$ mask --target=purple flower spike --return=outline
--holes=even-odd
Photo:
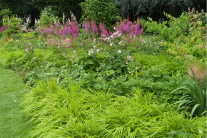
[[[129,38],[127,36],[127,42],[129,42]]]
[[[124,32],[124,23],[123,25],[121,18],[120,21],[120,31],[123,32]]]
[[[134,30],[131,35],[132,38],[134,38]]]
[[[50,31],[48,27],[47,28],[47,32],[46,30],[47,34],[49,34]]]
[[[55,33],[56,37],[58,35],[57,31],[56,29]]]
[[[85,24],[85,30],[87,34],[90,30],[90,27],[88,21],[86,19]]]
[[[52,34],[54,29],[52,22],[50,24],[50,30]]]
[[[28,35],[28,31],[26,30],[25,31]]]
[[[59,25],[58,21],[56,25],[57,31],[59,30]]]
[[[112,34],[112,33],[110,29],[109,30],[110,37]]]
[[[59,30],[59,33],[62,37],[62,30]]]
[[[41,34],[41,33],[37,25],[37,31],[40,36]]]
[[[47,34],[47,30],[43,27],[43,30],[45,34]]]
[[[102,33],[103,30],[103,26],[101,22],[101,19],[100,21],[99,28]]]

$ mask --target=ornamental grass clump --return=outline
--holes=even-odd
[[[134,138],[139,137],[153,137],[157,138],[170,136],[169,132],[176,131],[181,131],[188,135],[193,135],[196,137],[201,137],[198,130],[202,131],[204,136],[206,134],[205,123],[202,122],[206,117],[196,118],[192,118],[187,114],[183,113],[179,113],[170,106],[168,105],[159,103],[154,94],[147,93],[143,94],[139,89],[135,90],[131,96],[116,96],[108,92],[96,91],[92,90],[88,91],[82,89],[78,83],[69,83],[67,91],[57,84],[57,79],[47,82],[40,82],[37,87],[32,89],[32,92],[30,92],[24,96],[21,106],[24,108],[23,113],[30,118],[30,122],[35,123],[35,128],[30,133],[32,137],[44,138],[55,137],[100,137],[111,138],[115,137],[119,138],[124,137],[130,137]]]

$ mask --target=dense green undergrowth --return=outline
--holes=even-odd
[[[23,33],[11,35],[11,39],[4,35],[0,41],[0,63],[6,67],[11,68],[18,72],[22,77],[24,82],[28,85],[34,87],[32,91],[24,96],[22,104],[25,113],[37,127],[31,132],[31,136],[36,137],[143,137],[200,137],[206,133],[205,129],[204,116],[206,112],[206,103],[202,102],[207,98],[201,98],[206,92],[206,70],[205,72],[206,60],[205,53],[206,51],[204,34],[206,26],[201,20],[203,13],[192,13],[183,14],[176,19],[167,14],[166,15],[170,20],[162,24],[152,21],[145,21],[141,20],[133,23],[128,20],[120,20],[120,23],[115,26],[115,30],[111,32],[110,36],[106,37],[106,31],[102,25],[100,28],[101,32],[94,34],[96,27],[94,22],[93,27],[94,31],[90,31],[90,25],[86,22],[86,31],[82,28],[78,28],[73,23],[75,30],[79,29],[79,34],[65,35],[61,35],[65,30],[66,26],[59,27],[59,23],[55,29],[50,23],[50,29],[46,26],[41,26],[44,31],[35,30],[27,34]],[[126,26],[135,27],[135,23],[139,28],[135,35],[129,32],[133,30]],[[141,26],[145,22],[145,29],[143,35]],[[53,29],[57,32],[49,31]],[[185,89],[176,89],[180,87]]]
[[[32,119],[30,121],[36,124],[35,129],[31,132],[33,137],[45,137],[43,138],[52,137],[112,137],[116,138],[125,137],[129,137],[133,138],[138,137],[158,137],[156,138],[165,137],[201,137],[199,130],[204,133],[206,125],[203,121],[205,120],[205,117],[197,118],[193,118],[186,112],[179,113],[169,104],[159,102],[153,93],[144,93],[137,89],[127,96],[114,96],[114,94],[100,91],[87,91],[81,88],[80,84],[72,82],[68,84],[68,90],[63,89],[58,85],[56,80],[45,82],[40,82],[38,86],[29,93],[25,95],[22,104],[24,108],[24,113]]]

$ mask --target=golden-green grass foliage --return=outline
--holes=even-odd
[[[31,133],[32,137],[46,138],[59,137],[110,137],[116,138],[129,137],[131,138],[138,137],[142,138],[151,137],[157,138],[170,136],[168,132],[177,131],[181,131],[187,135],[191,135],[200,138],[199,129],[205,134],[205,128],[204,117],[195,118],[191,118],[189,114],[183,112],[179,113],[170,106],[165,103],[160,103],[152,93],[147,93],[143,94],[140,90],[136,90],[129,96],[116,96],[110,93],[105,93],[93,91],[86,91],[80,88],[80,85],[76,83],[72,83],[68,84],[68,90],[63,89],[57,84],[56,79],[52,81],[49,81],[49,85],[45,82],[40,82],[38,86],[32,89],[32,91],[24,96],[22,104],[21,104],[24,109],[24,114],[30,117],[30,121],[36,124],[35,128]]]

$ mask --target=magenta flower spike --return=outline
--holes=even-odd
[[[127,36],[127,42],[129,42],[129,38]]]
[[[55,32],[56,37],[58,34],[57,29]]]
[[[120,31],[123,32],[124,32],[124,23],[123,25],[121,18],[120,21]]]
[[[33,29],[30,29],[30,32],[33,32]]]
[[[56,28],[58,32],[59,30],[59,23],[57,21]]]
[[[28,35],[28,31],[26,30],[25,31]]]
[[[62,30],[59,30],[59,33],[62,37]]]
[[[85,24],[85,30],[87,34],[90,30],[90,27],[88,21],[86,19]]]
[[[133,39],[134,37],[134,31],[132,31],[131,36]]]
[[[116,28],[115,26],[116,31],[121,31],[116,23]]]
[[[71,20],[71,24],[72,30],[75,26],[73,19],[72,17]]]
[[[112,34],[112,33],[110,29],[109,30],[110,37]]]
[[[38,25],[36,28],[39,35],[41,35],[41,33],[38,27]]]
[[[47,34],[47,30],[43,27],[43,30],[45,34]]]
[[[50,32],[49,28],[47,26],[47,34],[51,33]]]
[[[101,22],[101,19],[100,21],[99,28],[102,33],[103,30],[103,26]]]
[[[54,29],[52,22],[50,24],[50,30],[52,34]]]

